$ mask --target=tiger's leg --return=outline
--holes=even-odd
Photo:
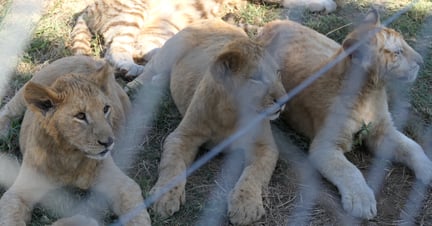
[[[0,110],[0,137],[4,137],[8,134],[10,127],[11,120],[14,118],[23,116],[26,109],[26,104],[23,95],[23,89],[21,88],[13,97],[13,98],[3,106]]]
[[[271,131],[270,124],[266,123],[263,134],[258,139],[258,140],[251,143],[251,148],[246,153],[246,166],[241,175],[233,190],[231,191],[228,203],[228,213],[230,220],[233,224],[249,224],[260,219],[265,213],[262,200],[262,195],[263,191],[267,186],[270,180],[278,158],[278,151]]]
[[[356,217],[371,219],[377,215],[376,200],[373,191],[368,185],[360,170],[344,156],[344,151],[338,141],[330,139],[326,135],[322,136],[322,132],[320,133],[313,140],[309,152],[309,159],[314,167],[327,179],[337,187],[341,195],[342,205],[345,211]],[[338,137],[351,137],[349,136],[342,135]]]
[[[105,55],[105,57],[110,63],[114,65],[114,67],[123,71],[127,71],[126,76],[136,77],[144,71],[144,66],[135,63],[133,57],[136,51],[134,41],[135,43],[134,37],[125,34],[123,35],[120,34],[113,38],[111,43]]]
[[[90,56],[92,54],[90,40],[91,42],[92,35],[82,14],[77,19],[76,23],[71,32],[72,46],[71,48],[73,55],[86,55]]]
[[[93,188],[97,191],[100,192],[110,199],[114,213],[120,216],[133,212],[136,207],[143,203],[142,191],[140,187],[137,183],[122,172],[115,164],[112,158],[107,158],[104,162]],[[151,222],[149,215],[146,209],[142,209],[125,224],[129,226],[135,225],[150,226]]]
[[[337,4],[332,0],[316,0],[312,1],[292,0],[282,0],[281,2],[283,6],[283,7],[292,9],[295,8],[305,8],[310,11],[313,12],[319,12],[330,13],[336,10],[337,6]],[[266,0],[267,2],[272,0]]]
[[[53,184],[45,177],[37,173],[31,169],[23,165],[15,182],[3,195],[0,200],[0,226],[25,226],[27,221],[29,221],[31,217],[31,211],[34,205],[47,193],[51,190],[57,188],[57,185]]]
[[[156,85],[161,86],[167,84],[170,79],[171,67],[194,45],[192,41],[193,40],[189,40],[189,36],[184,33],[178,33],[178,34],[167,40],[165,44],[160,49],[156,49],[150,52],[151,56],[151,60],[147,63],[144,69],[143,73],[139,74],[133,81],[129,82],[126,86],[126,91],[133,90],[138,88],[144,84],[151,82]]]
[[[174,178],[184,173],[187,168],[193,161],[198,151],[199,146],[206,142],[207,137],[202,135],[197,131],[191,131],[187,134],[180,126],[168,136],[165,141],[159,167],[159,176],[157,181],[150,193],[157,194],[164,191],[164,187],[172,183]],[[162,195],[153,205],[153,209],[163,217],[170,216],[179,210],[180,206],[185,203],[185,190],[186,178],[182,178],[181,182],[176,185],[165,194]]]
[[[374,151],[378,156],[384,154],[384,157],[392,158],[394,161],[399,162],[404,164],[414,171],[415,175],[419,179],[425,184],[431,183],[432,177],[432,162],[426,155],[424,151],[420,145],[400,132],[392,126],[387,126],[379,125],[382,127],[377,129],[383,132],[379,134],[372,134],[369,138],[368,143],[370,150]]]

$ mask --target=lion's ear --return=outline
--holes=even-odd
[[[61,99],[57,93],[57,92],[50,88],[30,81],[26,85],[24,89],[24,98],[27,103],[29,107],[32,111],[39,111],[43,115],[61,102]]]
[[[381,25],[380,24],[380,18],[378,10],[375,8],[371,8],[366,15],[363,21],[363,23],[367,24],[371,24],[377,26]]]
[[[355,46],[355,44],[359,41],[357,40],[352,38],[348,38],[344,40],[342,44],[343,48],[345,51],[350,50],[351,47]],[[349,56],[352,60],[357,61],[361,61],[362,57],[362,52],[360,48],[361,47],[357,47],[353,52],[349,54]]]
[[[109,81],[111,76],[113,76],[113,70],[109,63],[105,62],[92,76],[92,80],[100,87],[102,91],[106,92],[108,88]]]
[[[214,62],[210,70],[213,76],[217,79],[224,79],[227,77],[231,76],[240,70],[244,60],[244,56],[240,51],[236,50],[228,50],[219,55]]]
[[[362,66],[365,69],[369,68],[372,62],[371,61],[370,45],[370,42],[365,42],[353,50],[349,55],[350,58],[352,63],[358,65]],[[355,46],[359,41],[359,40],[352,38],[348,38],[343,41],[342,45],[345,51],[351,51],[351,49],[350,48]]]

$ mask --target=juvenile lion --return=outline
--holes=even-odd
[[[272,105],[276,99],[286,93],[278,76],[276,64],[261,45],[250,40],[242,30],[219,20],[209,20],[192,25],[181,31],[168,41],[146,66],[143,76],[148,79],[153,75],[160,77],[170,78],[170,90],[175,103],[183,117],[177,128],[166,138],[159,167],[159,177],[151,192],[158,193],[176,176],[182,174],[193,161],[201,144],[217,144],[229,136],[239,128],[241,123],[248,120],[246,112],[255,115],[268,106]],[[264,120],[258,126],[252,137],[245,138],[252,140],[250,145],[233,144],[230,149],[234,150],[241,149],[245,150],[246,156],[245,167],[240,178],[231,192],[228,205],[228,214],[231,222],[237,224],[248,224],[261,218],[265,212],[262,201],[262,189],[267,186],[275,166],[278,156],[278,152],[270,128],[269,120]],[[176,212],[185,201],[185,189],[186,179],[169,191],[153,204],[153,209],[163,216],[169,216]],[[280,109],[276,109],[270,117],[274,118],[278,116]]]
[[[393,124],[388,108],[386,93],[386,83],[390,80],[397,80],[411,82],[415,80],[423,58],[408,45],[400,34],[393,30],[380,25],[379,16],[376,10],[371,10],[361,24],[345,38],[342,46],[315,31],[291,21],[274,21],[266,25],[258,39],[269,42],[270,54],[274,56],[282,69],[282,78],[285,89],[289,91],[351,47],[363,40],[368,40],[334,66],[321,77],[287,103],[287,109],[282,112],[282,118],[290,123],[296,130],[312,139],[308,157],[319,172],[337,187],[341,195],[343,208],[353,216],[370,219],[377,215],[375,196],[359,170],[345,158],[344,153],[350,151],[353,143],[353,137],[365,124],[369,125],[369,133],[362,142],[372,151],[379,156],[391,155],[395,161],[403,163],[412,169],[420,180],[427,184],[432,180],[432,163],[418,144],[397,130]],[[370,39],[365,35],[371,35]]]
[[[110,153],[113,149],[115,138],[119,133],[130,105],[128,97],[116,82],[110,66],[106,63],[96,61],[89,57],[67,57],[59,60],[46,67],[33,77],[17,94],[9,104],[9,109],[16,107],[21,110],[27,106],[22,124],[19,138],[23,159],[20,171],[13,185],[5,192],[0,200],[0,225],[23,225],[30,220],[31,210],[38,201],[52,190],[64,186],[73,186],[83,189],[93,189],[109,198],[114,212],[118,215],[124,214],[131,210],[143,201],[140,187],[130,178],[123,173],[114,163]],[[151,225],[148,213],[144,210],[127,225]]]

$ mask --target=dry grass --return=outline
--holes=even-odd
[[[274,129],[281,152],[281,157],[265,196],[266,216],[254,225],[283,225],[287,224],[304,225],[347,225],[347,222],[364,225],[395,225],[402,223],[399,217],[405,214],[403,209],[415,181],[411,171],[401,165],[391,165],[386,168],[385,179],[377,195],[379,212],[377,217],[370,221],[359,222],[345,215],[340,205],[340,200],[336,188],[313,172],[309,172],[305,157],[305,151],[308,145],[307,140],[294,133],[283,122],[275,122]],[[432,120],[432,61],[429,52],[432,40],[429,30],[421,32],[422,25],[431,20],[432,2],[421,0],[412,10],[390,25],[402,33],[412,45],[424,54],[425,63],[418,80],[412,87],[401,89],[410,93],[412,107],[407,129],[410,135],[420,141],[429,153],[432,149],[431,132],[427,129]],[[225,213],[226,196],[231,186],[225,179],[230,172],[220,168],[225,158],[222,154],[190,177],[186,187],[187,201],[180,211],[170,218],[162,219],[150,211],[154,225],[228,225]],[[71,1],[57,0],[50,3],[45,15],[39,23],[27,50],[16,69],[16,76],[10,87],[9,96],[13,94],[29,77],[36,70],[47,63],[70,54],[67,48],[69,44],[69,34],[76,13],[80,12],[88,1],[84,0]],[[317,30],[340,42],[352,27],[346,25],[361,17],[372,4],[380,7],[384,20],[411,1],[338,0],[340,6],[335,13],[326,15],[284,10],[273,5],[264,5],[250,4],[247,9],[237,15],[240,21],[260,25],[272,19],[289,17]],[[142,151],[137,158],[130,176],[138,182],[146,195],[157,178],[157,166],[160,158],[161,144],[168,133],[174,129],[180,120],[180,116],[167,93],[161,102],[159,113],[149,133],[143,139]],[[432,225],[432,196],[428,195],[419,209],[414,215],[416,225]],[[16,155],[18,151],[17,140],[20,119],[17,119],[8,139],[0,141],[0,151]],[[368,153],[361,151],[347,155],[366,175],[373,159]],[[56,215],[42,208],[38,208],[34,211],[32,225],[46,225],[53,221]],[[6,14],[9,0],[0,0],[0,20]],[[222,205],[222,209],[216,208],[217,204]],[[295,213],[301,213],[297,217],[293,217]],[[427,43],[426,47],[421,43]]]

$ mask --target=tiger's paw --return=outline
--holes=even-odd
[[[337,4],[332,0],[310,0],[306,1],[302,0],[282,0],[282,5],[286,8],[291,8],[300,7],[305,8],[310,11],[313,12],[319,12],[330,13],[336,10],[337,6]]]

